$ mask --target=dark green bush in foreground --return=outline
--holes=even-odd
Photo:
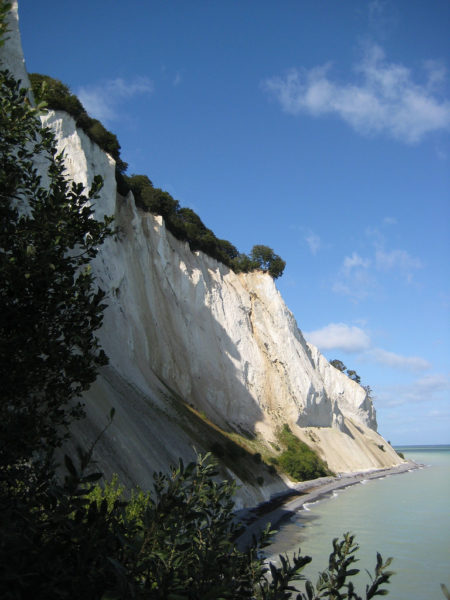
[[[279,437],[281,444],[286,448],[278,458],[279,464],[291,478],[297,481],[309,480],[324,476],[332,475],[325,462],[306,444],[297,438],[291,431],[288,425],[284,425]]]

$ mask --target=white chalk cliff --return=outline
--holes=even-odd
[[[228,440],[224,432],[238,432],[251,444],[272,449],[277,442],[277,431],[285,422],[302,439],[317,450],[333,471],[342,472],[392,466],[402,461],[378,433],[374,408],[364,389],[329,364],[316,348],[306,342],[293,316],[284,303],[270,275],[262,273],[237,274],[203,253],[191,252],[187,244],[176,240],[166,229],[162,218],[137,209],[131,192],[125,199],[117,194],[113,159],[93,143],[65,112],[49,111],[41,120],[55,131],[59,148],[64,148],[68,177],[89,187],[95,174],[101,174],[105,184],[95,207],[98,215],[113,214],[119,233],[102,247],[93,265],[100,286],[107,292],[108,306],[99,336],[110,362],[85,397],[88,419],[75,427],[76,436],[86,445],[105,424],[110,407],[116,407],[116,418],[96,447],[96,458],[107,474],[117,472],[127,482],[149,487],[154,470],[166,470],[169,464],[221,445],[225,448]],[[285,478],[271,473],[244,453],[240,458],[224,459],[224,471],[245,483],[238,493],[239,504],[252,504],[286,488]],[[8,68],[23,81],[27,81],[14,6],[10,39],[2,50]],[[263,476],[263,486],[255,477]]]

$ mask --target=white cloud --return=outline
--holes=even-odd
[[[81,87],[77,91],[77,95],[88,113],[92,116],[102,121],[111,121],[119,118],[118,107],[123,101],[140,94],[152,94],[154,87],[152,81],[145,77],[135,77],[134,79],[126,80],[119,78],[104,81],[94,85]]]
[[[396,369],[402,370],[421,371],[431,368],[431,364],[427,361],[419,357],[407,357],[379,348],[374,348],[367,353],[367,356],[376,363]]]
[[[180,73],[178,72],[177,72],[174,78],[172,83],[174,87],[178,86],[182,81],[182,77]]]
[[[343,323],[332,323],[320,329],[310,332],[305,332],[305,336],[310,342],[324,351],[335,349],[351,353],[362,351],[370,347],[370,338],[361,328],[354,326],[350,326]]]
[[[313,255],[316,255],[321,246],[321,241],[320,237],[312,232],[305,237],[305,238],[310,250]]]
[[[263,81],[263,87],[277,99],[285,112],[295,115],[310,114],[316,117],[329,114],[337,115],[361,134],[377,134],[384,133],[398,140],[408,143],[417,143],[429,132],[450,129],[450,101],[439,98],[438,89],[445,75],[442,65],[429,61],[425,64],[426,82],[422,84],[414,82],[410,69],[400,64],[388,63],[381,48],[375,44],[367,47],[364,57],[354,68],[358,80],[354,83],[334,82],[329,75],[331,64],[309,69],[292,69],[283,77],[274,77]]]
[[[383,220],[384,224],[389,225],[393,225],[397,224],[397,220],[396,218],[387,216]]]

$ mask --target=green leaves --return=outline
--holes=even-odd
[[[257,267],[265,271],[268,271],[271,276],[275,279],[282,275],[286,264],[271,248],[263,245],[256,245],[252,247],[251,256],[251,260],[256,263]]]
[[[78,397],[95,379],[97,370],[106,360],[95,335],[102,322],[104,293],[95,286],[89,263],[111,231],[111,219],[96,221],[92,204],[102,186],[101,178],[95,177],[91,190],[87,194],[82,185],[69,182],[64,178],[64,155],[57,154],[52,133],[42,127],[27,99],[26,91],[4,70],[0,75],[0,190],[0,359],[2,384],[0,410],[0,472],[26,461],[41,448],[58,446],[66,436],[66,429],[71,420],[82,415],[81,405],[70,401]],[[47,164],[48,186],[44,187],[35,165],[38,157],[42,164]]]
[[[303,442],[292,433],[289,427],[285,424],[279,435],[279,441],[286,448],[278,458],[279,464],[289,476],[295,480],[300,481],[314,479],[318,477],[330,475],[331,473],[326,464],[308,445]]]

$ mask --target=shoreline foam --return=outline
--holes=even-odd
[[[250,509],[239,510],[236,514],[237,520],[245,526],[245,530],[236,540],[237,547],[244,549],[249,546],[254,536],[258,536],[270,522],[272,528],[277,526],[283,521],[291,517],[305,506],[320,499],[336,490],[345,488],[366,481],[404,473],[424,466],[411,461],[406,461],[393,467],[344,474],[334,477],[325,477],[295,484],[290,491],[274,497],[268,501]]]

